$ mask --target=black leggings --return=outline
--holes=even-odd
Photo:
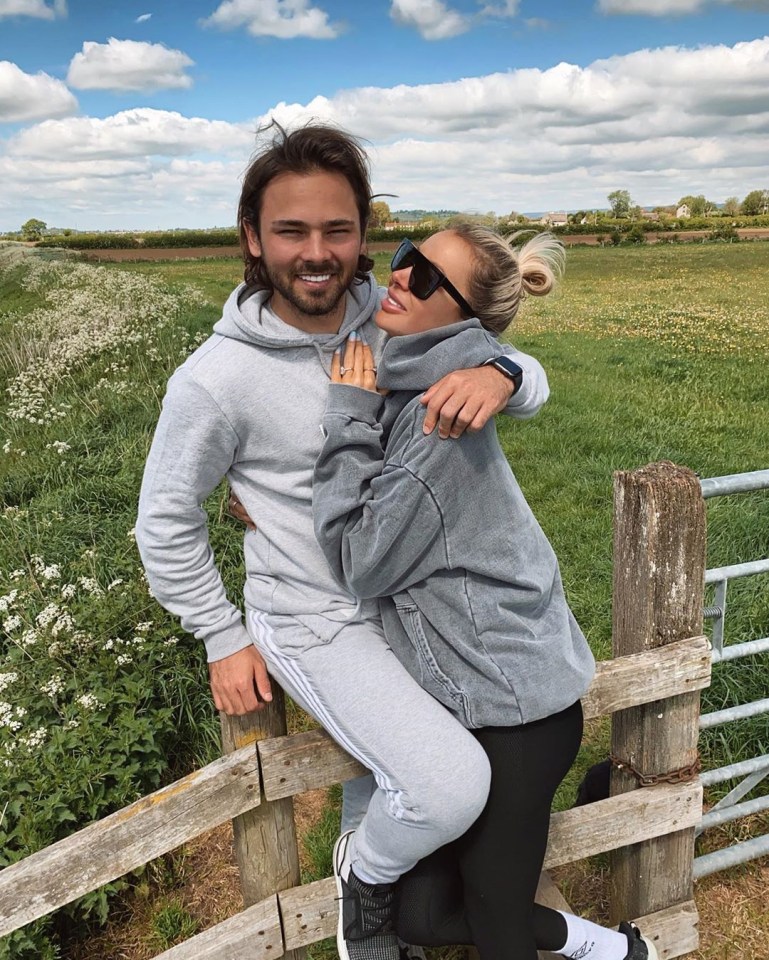
[[[580,702],[557,714],[525,725],[513,727],[488,727],[472,731],[489,756],[492,773],[490,796],[482,815],[463,836],[421,861],[399,881],[396,890],[395,927],[402,941],[430,946],[475,944],[483,960],[537,960],[537,950],[559,949],[567,940],[566,922],[558,912],[533,903],[548,839],[551,803],[556,790],[575,759],[581,742],[583,721]]]

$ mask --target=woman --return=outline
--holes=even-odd
[[[418,249],[405,240],[393,258],[391,282],[375,321],[389,336],[377,373],[370,349],[355,334],[335,360],[323,428],[326,440],[316,465],[313,492],[316,535],[337,578],[360,598],[379,598],[387,641],[410,673],[475,735],[488,754],[492,771],[492,790],[483,814],[466,835],[426,860],[399,882],[395,928],[404,941],[424,944],[475,943],[483,960],[507,957],[536,960],[538,948],[588,960],[657,960],[654,947],[629,923],[614,931],[533,904],[546,846],[552,797],[577,753],[583,729],[580,701],[594,675],[594,658],[566,603],[556,557],[526,502],[497,441],[494,424],[449,444],[423,432],[424,409],[418,395],[446,371],[482,364],[490,354],[490,344],[513,320],[523,296],[548,294],[563,264],[563,247],[552,235],[538,235],[518,250],[490,230],[469,223],[433,235]],[[335,868],[343,897],[352,871],[345,859],[346,834],[335,848]]]

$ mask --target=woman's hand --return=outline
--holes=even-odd
[[[387,391],[377,391],[376,380],[377,369],[371,349],[357,332],[353,331],[349,336],[344,346],[337,349],[332,360],[331,380],[335,383],[354,386],[373,392],[380,392],[383,396]]]

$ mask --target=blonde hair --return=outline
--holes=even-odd
[[[482,325],[491,332],[499,335],[511,324],[517,313],[521,299],[526,295],[543,296],[551,292],[565,268],[565,251],[562,241],[548,232],[537,233],[520,247],[515,245],[517,239],[529,231],[517,231],[506,238],[479,224],[460,222],[447,227],[473,247],[474,261],[469,282],[468,299]]]

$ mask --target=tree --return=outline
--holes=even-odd
[[[619,218],[628,216],[630,209],[633,204],[629,191],[625,190],[615,190],[607,196],[614,217]]]
[[[744,199],[741,206],[741,213],[745,215],[752,216],[758,215],[769,212],[769,190],[752,190]]]
[[[740,203],[738,198],[733,196],[728,198],[724,203],[722,210],[726,216],[737,216],[740,211]]]
[[[688,195],[681,198],[678,205],[679,207],[684,205],[688,206],[691,217],[699,217],[706,216],[713,212],[716,205],[712,202],[707,200],[704,195]]]
[[[21,226],[21,231],[22,239],[26,241],[35,241],[40,239],[43,233],[47,228],[47,224],[43,221],[32,217]]]
[[[371,205],[371,227],[382,227],[392,219],[391,211],[389,205],[383,201],[374,201]]]

